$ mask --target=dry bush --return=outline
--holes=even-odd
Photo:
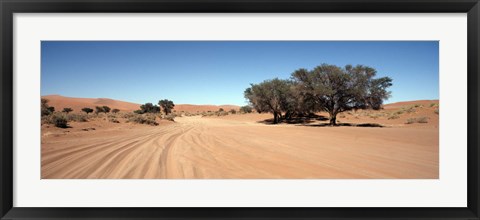
[[[162,118],[170,121],[174,121],[175,116],[176,118],[175,114],[169,114],[165,116]]]
[[[118,116],[126,119],[128,119],[135,116],[136,114],[132,112],[123,112],[125,113],[120,113],[120,116]]]
[[[109,122],[116,123],[120,123],[120,121],[119,121],[115,118],[109,118]]]
[[[435,109],[434,112],[435,114],[439,114],[439,109]]]
[[[417,118],[408,118],[406,122],[406,124],[421,123],[428,123],[428,117],[419,117]]]
[[[393,114],[391,115],[386,119],[390,120],[397,119],[401,117],[397,114]]]
[[[228,115],[228,112],[224,111],[218,111],[217,113],[216,111],[216,116],[224,116]]]
[[[127,121],[130,122],[141,124],[146,124],[154,126],[158,125],[159,124],[155,121],[156,117],[155,115],[151,114],[136,114],[131,117],[129,117]]]
[[[51,114],[42,118],[42,122],[44,122],[48,124],[52,124],[60,128],[68,128],[68,119],[65,113],[61,113],[55,112]]]
[[[66,117],[68,121],[83,122],[87,122],[89,117],[85,114],[80,113],[78,114],[66,114]]]

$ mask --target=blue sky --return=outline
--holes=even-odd
[[[294,70],[301,68],[311,69],[318,65],[325,63],[341,66],[361,64],[373,67],[378,71],[377,76],[388,76],[393,79],[392,96],[386,103],[402,101],[439,98],[439,61],[438,50],[439,45],[437,41],[43,41],[41,47],[41,95],[57,94],[72,97],[97,98],[109,98],[136,103],[157,102],[161,99],[169,99],[178,104],[225,104],[246,105],[243,93],[250,84],[277,77],[287,79]]]

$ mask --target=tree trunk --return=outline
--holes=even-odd
[[[273,124],[277,124],[278,122],[278,113],[277,112],[273,112],[274,116],[274,119]]]
[[[334,126],[338,125],[336,123],[336,114],[330,114],[330,125]]]

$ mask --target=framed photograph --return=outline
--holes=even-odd
[[[338,1],[218,1],[116,0],[70,1],[57,0],[17,1],[1,0],[1,112],[1,219],[174,219],[347,219],[373,218],[432,219],[479,219],[478,80],[479,5],[477,0],[385,1],[354,0]]]

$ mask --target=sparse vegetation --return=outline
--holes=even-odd
[[[173,114],[168,114],[170,115],[165,115],[163,119],[169,120],[170,121],[174,121],[175,117],[175,115]]]
[[[406,122],[406,124],[421,123],[428,123],[428,118],[426,117],[421,117],[417,118],[408,118]]]
[[[70,112],[74,111],[73,110],[72,108],[65,108],[61,111],[67,114]]]
[[[120,123],[120,121],[115,118],[109,118],[109,122],[116,123]]]
[[[88,119],[87,115],[83,114],[67,114],[66,117],[68,121],[83,122],[87,122],[88,120]]]
[[[386,119],[390,120],[397,119],[401,117],[397,114],[393,114],[391,115]]]
[[[68,128],[68,119],[65,113],[52,113],[51,115],[45,116],[42,118],[44,123],[51,124],[52,124],[57,127],[62,128]]]
[[[240,107],[240,112],[243,113],[251,113],[253,112],[253,108],[250,106],[247,105],[245,106]]]
[[[128,117],[128,122],[131,122],[141,124],[145,124],[155,126],[159,125],[158,124],[155,119],[156,119],[156,116],[153,114],[136,114],[129,118]]]
[[[219,116],[224,116],[228,115],[228,112],[224,111],[220,111],[216,112],[216,115]]]

